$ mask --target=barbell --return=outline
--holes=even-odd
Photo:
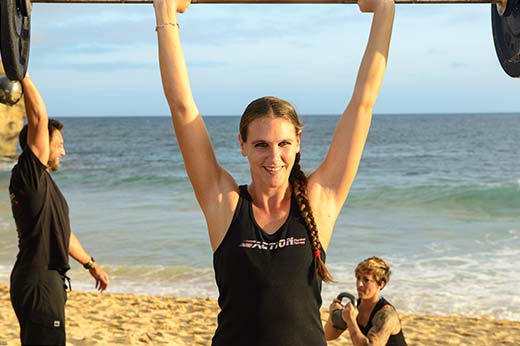
[[[396,4],[456,4],[491,3],[491,9],[493,36],[495,48],[500,64],[506,73],[512,77],[520,77],[520,0],[395,0]],[[6,74],[10,80],[22,80],[26,73],[29,59],[30,43],[30,32],[31,0],[1,0],[0,17],[1,56]],[[355,4],[358,0],[191,0],[192,4],[336,4]],[[32,3],[59,3],[100,4],[139,4],[152,3],[152,0],[33,0]]]

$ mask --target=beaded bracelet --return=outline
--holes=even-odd
[[[178,23],[170,22],[165,22],[167,23],[157,24],[155,30],[156,31],[160,28],[164,28],[165,26],[170,25],[175,27],[180,28],[179,24]]]

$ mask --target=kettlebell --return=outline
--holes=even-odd
[[[332,316],[332,320],[333,326],[337,329],[346,330],[347,326],[345,322],[342,317],[342,309],[337,309],[333,311]],[[343,298],[349,298],[351,302],[355,307],[356,303],[356,298],[351,294],[347,292],[342,292],[335,298],[341,302]]]

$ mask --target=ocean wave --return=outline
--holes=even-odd
[[[89,175],[71,175],[60,177],[59,179],[61,186],[65,189],[72,187],[75,189],[81,189],[91,191],[92,188],[104,189],[117,188],[122,188],[130,190],[142,187],[148,189],[152,187],[160,188],[175,186],[183,186],[190,187],[189,182],[185,175],[179,176],[167,173],[161,174],[153,174],[152,172],[148,174],[124,173],[120,172],[111,174],[106,172],[98,174],[93,173]]]
[[[520,185],[513,183],[505,184],[485,184],[465,186],[449,186],[425,185],[410,187],[382,187],[353,194],[349,200],[349,207],[367,207],[376,208],[380,206],[388,207],[441,209],[455,211],[465,211],[481,212],[486,215],[501,216],[506,216],[510,215],[518,217],[520,213]]]
[[[516,272],[520,255],[520,247],[505,246],[492,251],[472,254],[448,255],[430,253],[407,257],[389,256],[384,258],[391,264],[393,274],[391,280],[382,293],[387,298],[403,313],[447,316],[451,315],[481,317],[520,321],[520,299],[516,291],[520,283],[520,278],[511,274]],[[338,282],[332,285],[324,285],[323,290],[324,304],[328,304],[340,291],[356,292],[355,283],[353,275],[354,268],[353,264],[336,263],[329,265]]]
[[[504,245],[498,249],[486,252],[455,255],[434,253],[420,254],[410,257],[388,256],[384,257],[391,265],[393,274],[391,280],[382,293],[390,301],[403,313],[413,314],[447,316],[451,315],[481,317],[520,321],[520,299],[516,291],[520,283],[520,278],[514,275],[520,256],[520,248]],[[218,298],[218,293],[212,268],[195,268],[187,266],[147,265],[113,265],[105,264],[104,268],[111,276],[110,292],[165,296]],[[324,308],[341,290],[356,293],[355,282],[353,274],[355,263],[329,263],[329,268],[334,274],[336,280],[335,284],[323,284],[322,295]],[[72,289],[86,291],[95,291],[94,282],[87,272],[74,263],[73,268],[68,274],[72,279]],[[8,283],[10,267],[0,265],[0,282]]]
[[[16,163],[16,159],[0,158],[0,172],[11,172],[11,171],[13,167]]]
[[[186,266],[144,265],[135,266],[131,265],[104,265],[104,269],[109,273],[111,280],[110,292],[145,294],[149,295],[162,296],[166,295],[184,297],[208,297],[217,299],[218,293],[214,279],[214,274],[212,268],[194,268]],[[73,288],[86,291],[95,291],[92,278],[82,268],[78,268],[74,265],[72,270],[68,274],[72,279]]]

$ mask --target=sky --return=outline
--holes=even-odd
[[[372,15],[361,13],[356,5],[211,5],[195,4],[179,17],[181,36],[194,96],[202,115],[240,115],[249,102],[261,96],[274,95],[292,102],[300,114],[341,114],[351,96],[359,64],[367,41]],[[170,113],[162,91],[158,64],[155,22],[152,4],[132,5],[108,5],[46,4],[33,4],[29,72],[44,98],[49,114],[56,117],[77,116],[164,116]],[[520,80],[507,76],[499,64],[493,42],[490,5],[397,5],[395,22],[386,77],[374,110],[375,114],[520,112]]]

